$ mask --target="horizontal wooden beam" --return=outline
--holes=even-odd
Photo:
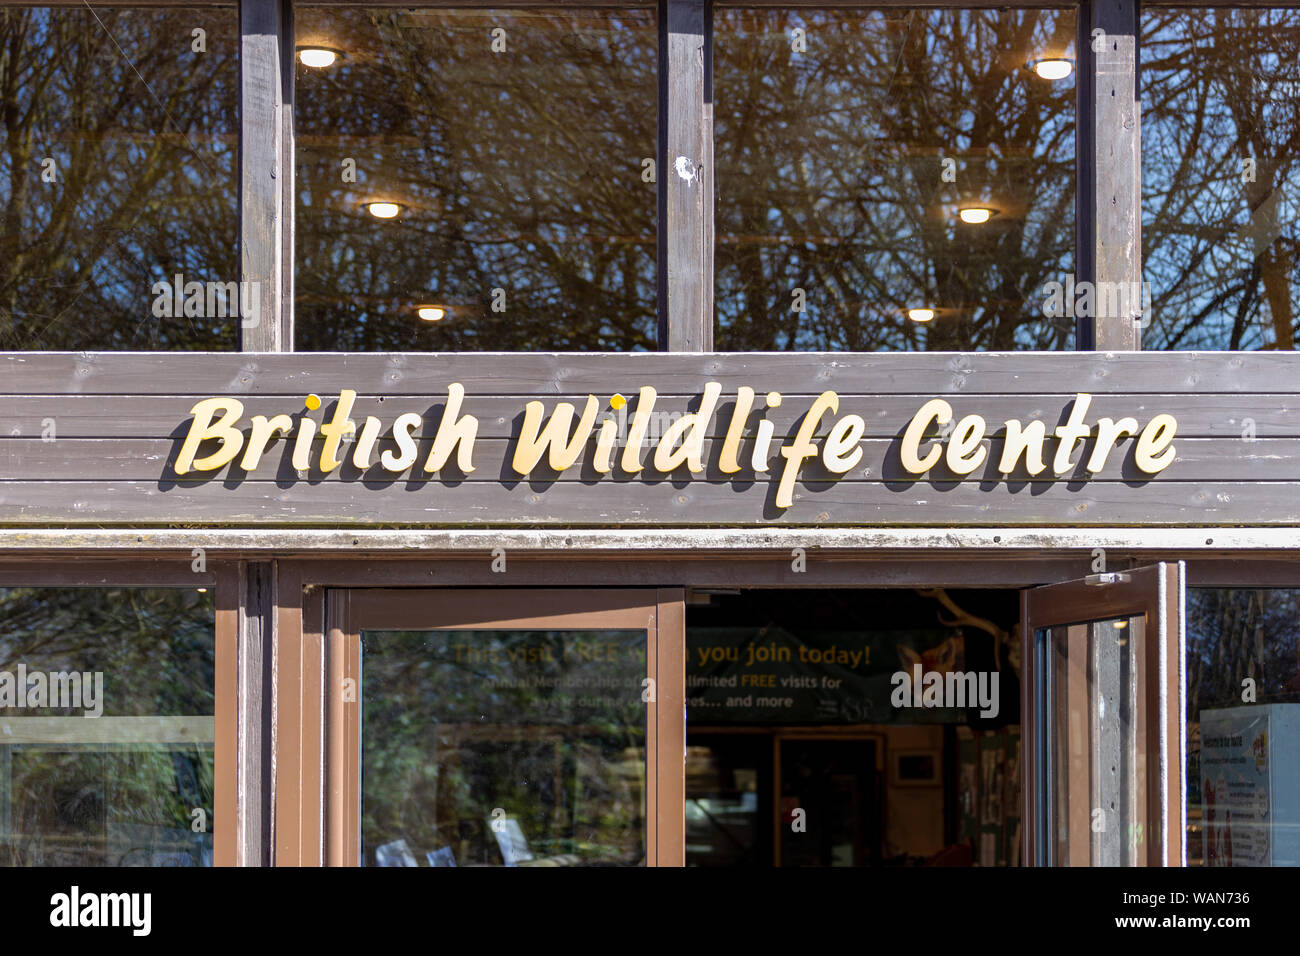
[[[210,745],[215,741],[214,716],[46,716],[0,717],[0,746],[19,745]]]
[[[471,395],[633,394],[643,384],[667,394],[695,394],[710,380],[722,382],[725,392],[739,385],[794,394],[813,394],[826,389],[852,394],[1000,394],[1032,396],[1073,392],[1210,394],[1279,393],[1294,385],[1300,395],[1300,353],[1279,352],[1225,353],[1172,352],[892,353],[134,353],[0,352],[0,395],[216,395],[225,394],[328,395],[345,386],[362,394],[444,396],[449,382],[460,382]]]
[[[157,525],[402,527],[797,526],[1287,526],[1300,520],[1300,356],[1293,354],[1122,353],[931,354],[283,354],[1,353],[0,437],[0,524],[35,526]],[[393,474],[374,464],[358,470],[344,445],[341,468],[321,473],[319,437],[301,472],[291,462],[296,437],[277,439],[248,474],[240,469],[241,458],[214,472],[174,472],[195,403],[213,395],[240,399],[239,431],[257,414],[328,420],[345,388],[360,393],[351,419],[378,418],[378,453],[398,447],[388,433],[400,414],[415,413],[415,465]],[[513,470],[526,406],[537,401],[548,415],[561,397],[597,396],[602,414],[628,421],[645,386],[659,395],[639,469],[624,470],[619,443],[611,472],[597,473],[594,433],[583,435],[575,465],[559,473],[540,463],[525,478]],[[903,436],[916,411],[931,397],[944,397],[956,418],[977,414],[986,420],[985,458],[968,476],[957,476],[942,459],[919,478],[902,466]],[[1070,418],[1081,392],[1093,397],[1080,419],[1086,436],[1058,478],[1053,467],[1059,439],[1042,442],[1044,469],[1032,477],[1020,463],[1001,473],[1003,422],[1040,422],[1049,433]],[[1137,468],[1134,437],[1121,438],[1094,475],[1084,467],[1098,443],[1094,423],[1133,417],[1139,430],[1162,413],[1178,420],[1171,462],[1152,474]],[[707,383],[716,383],[721,395],[702,437],[702,471],[657,472],[654,455],[670,423],[697,407]],[[467,389],[460,413],[478,419],[470,470],[447,464],[432,481],[424,470],[453,382]],[[864,419],[859,460],[844,474],[832,473],[820,452],[833,422],[851,414]],[[814,395],[836,391],[837,405],[812,429],[809,451],[779,499],[778,486]],[[723,472],[721,448],[741,388],[755,389],[755,410],[738,425],[739,468]],[[943,442],[932,423],[919,448],[936,456]],[[757,431],[760,417],[775,427],[765,454]],[[756,448],[768,470],[758,472],[750,462]]]
[[[798,485],[790,508],[774,507],[775,483],[751,484],[747,490],[711,482],[603,483],[591,487],[570,483],[544,485],[482,483],[450,489],[425,484],[411,489],[399,480],[386,489],[372,489],[356,483],[325,482],[310,488],[280,488],[273,483],[240,483],[238,495],[221,482],[163,488],[151,481],[46,481],[0,482],[0,522],[73,526],[117,524],[309,525],[338,527],[448,525],[463,527],[661,525],[684,527],[790,525],[859,527],[873,525],[941,527],[988,525],[995,516],[1007,525],[1056,526],[1227,526],[1248,523],[1263,526],[1300,525],[1300,482],[1178,482],[1157,480],[1140,485],[1117,482],[999,484],[988,490],[976,482],[945,484],[918,482],[899,488],[865,481]]]
[[[185,434],[196,395],[112,395],[110,415],[103,395],[0,395],[0,457],[4,441],[29,441],[98,438],[176,438]],[[1300,438],[1300,394],[1274,391],[1220,394],[1136,393],[1114,392],[1093,394],[1090,418],[1132,416],[1144,422],[1158,414],[1176,409],[1180,438]],[[998,428],[1008,419],[1043,420],[1053,427],[1064,420],[1076,393],[1056,391],[1032,395],[972,393],[946,396],[961,415],[976,414]],[[839,392],[841,413],[853,412],[865,418],[865,438],[893,438],[932,393],[864,394]],[[445,388],[440,393],[412,396],[358,395],[350,418],[359,422],[372,414],[389,426],[398,413],[411,410],[423,416],[423,424],[411,434],[425,438],[435,431],[446,400]],[[478,418],[480,439],[517,436],[526,402],[535,396],[507,395],[471,395],[464,410]],[[253,416],[300,412],[305,395],[300,392],[275,393],[240,394],[246,424]],[[775,434],[782,437],[799,422],[817,391],[787,392],[780,408],[766,410],[764,417],[773,423]],[[678,416],[698,406],[698,393],[664,392],[656,396],[655,414]],[[733,394],[724,394],[706,433],[711,437],[723,437],[734,402]],[[569,401],[581,410],[587,393],[539,394],[548,414],[558,402]],[[323,413],[328,416],[334,407],[334,395],[323,394]],[[629,412],[634,411],[636,400],[629,395]],[[9,453],[21,458],[21,444]]]
[[[82,481],[159,482],[159,491],[200,488],[208,484],[238,484],[241,495],[251,492],[261,482],[258,496],[275,496],[290,489],[305,499],[314,496],[317,485],[355,485],[372,493],[388,490],[456,496],[455,488],[518,484],[579,486],[598,496],[605,485],[620,484],[648,487],[662,482],[723,485],[737,494],[750,494],[752,484],[766,486],[779,481],[783,460],[775,457],[766,473],[756,473],[748,456],[751,441],[744,442],[740,471],[725,476],[716,469],[724,441],[709,437],[701,444],[706,473],[693,477],[684,465],[667,474],[654,469],[652,451],[645,454],[645,469],[638,475],[600,475],[588,460],[560,474],[542,460],[525,479],[512,469],[515,441],[503,436],[476,439],[474,446],[474,472],[466,474],[453,461],[432,476],[421,469],[433,439],[418,442],[417,467],[396,476],[378,464],[380,454],[400,451],[392,437],[376,442],[370,467],[362,473],[349,461],[327,474],[319,469],[319,449],[313,453],[312,466],[300,474],[291,466],[292,440],[276,440],[252,472],[234,468],[179,477],[173,472],[180,439],[66,439],[48,443],[37,440],[0,439],[0,501],[5,500],[8,483],[67,477],[94,468]],[[1135,438],[1118,441],[1104,468],[1089,476],[1084,467],[1085,454],[1075,453],[1076,466],[1057,479],[1047,471],[1030,477],[1021,458],[1007,476],[998,471],[1004,443],[1001,437],[980,441],[985,463],[966,480],[981,481],[981,487],[1031,485],[1038,494],[1045,485],[1075,481],[1148,483],[1215,482],[1300,482],[1300,438],[1185,438],[1180,433],[1174,445],[1177,456],[1156,480],[1138,469],[1132,454]],[[919,483],[898,462],[899,438],[870,438],[855,444],[863,452],[859,466],[838,477],[819,459],[810,459],[800,470],[800,485],[871,483],[915,484],[939,489],[963,480],[941,462]]]

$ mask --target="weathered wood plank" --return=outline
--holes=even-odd
[[[1200,482],[1000,484],[987,488],[972,482],[960,484],[841,482],[831,485],[800,485],[789,510],[774,507],[774,483],[743,488],[708,482],[611,483],[590,487],[569,483],[522,482],[509,486],[492,482],[449,488],[427,484],[371,488],[357,483],[325,482],[312,488],[256,486],[259,495],[234,495],[221,483],[160,489],[156,482],[0,482],[0,522],[67,525],[138,524],[233,525],[268,522],[339,527],[377,525],[531,526],[553,524],[581,527],[631,524],[689,526],[755,525],[934,526],[1032,525],[1036,526],[1239,525],[1271,526],[1300,524],[1300,482]]]
[[[173,466],[181,441],[165,439],[62,439],[56,442],[13,438],[0,440],[0,482],[53,479],[111,481],[159,481],[162,487],[218,482],[229,485],[232,497],[267,493],[238,486],[262,482],[299,487],[305,496],[317,482],[362,482],[377,488],[386,486],[509,483],[524,480],[512,467],[515,442],[503,437],[476,440],[473,473],[465,474],[451,461],[438,476],[429,476],[422,469],[433,439],[418,442],[417,466],[395,475],[377,464],[382,451],[399,451],[391,437],[378,443],[372,459],[376,463],[363,472],[348,461],[327,475],[319,469],[319,435],[310,469],[300,475],[291,467],[292,440],[273,443],[252,473],[227,467],[215,472],[176,476]],[[1300,438],[1262,439],[1251,441],[1180,437],[1175,440],[1176,459],[1155,479],[1139,470],[1132,460],[1133,438],[1122,440],[1093,481],[1300,481]],[[653,466],[653,450],[644,455],[645,470],[635,477],[618,467],[603,476],[590,465],[594,441],[588,441],[584,458],[561,475],[541,462],[526,480],[592,485],[622,482],[645,484],[662,480],[713,482],[737,486],[756,480],[750,457],[752,441],[742,443],[741,470],[729,476],[718,469],[722,440],[706,438],[703,455],[704,472],[694,477],[684,466],[666,475]],[[899,464],[897,439],[863,439],[860,465],[838,478],[818,459],[807,459],[799,475],[811,482],[838,481],[908,482],[916,479]],[[1003,442],[999,438],[983,440],[986,462],[966,480],[982,482],[1027,481],[1042,483],[1056,480],[1047,471],[1032,479],[1022,464],[1005,479],[997,470]],[[774,440],[768,473],[757,475],[760,483],[778,479],[785,464]],[[1085,480],[1082,464],[1090,445],[1072,456],[1080,465],[1059,480]],[[942,463],[931,470],[930,479],[947,482],[961,480]],[[1056,442],[1052,441],[1043,457],[1049,469]]]
[[[1092,123],[1092,135],[1083,139],[1091,148],[1091,161],[1079,165],[1092,176],[1092,207],[1082,211],[1081,219],[1093,219],[1094,274],[1085,277],[1096,283],[1119,284],[1121,288],[1134,288],[1141,281],[1140,218],[1140,136],[1137,88],[1137,49],[1138,17],[1136,0],[1095,0],[1083,10],[1091,10],[1087,65],[1092,69],[1092,82],[1088,87],[1091,109],[1083,115],[1083,124]],[[1137,315],[1103,315],[1093,319],[1094,349],[1137,349],[1140,337]],[[1104,34],[1092,39],[1098,29]]]
[[[0,396],[0,438],[35,438],[50,429],[54,438],[163,438],[183,435],[190,422],[190,410],[200,395],[76,395]],[[1134,416],[1142,423],[1163,412],[1176,413],[1179,437],[1241,438],[1252,433],[1259,438],[1300,437],[1300,394],[1270,393],[1224,395],[1134,394],[1094,394],[1089,418]],[[1053,427],[1065,420],[1074,392],[1027,396],[968,394],[948,398],[960,415],[977,414],[999,425],[1009,419],[1043,420]],[[854,413],[864,417],[867,437],[894,437],[932,394],[867,395],[840,393],[840,414]],[[411,410],[424,416],[424,427],[415,434],[428,435],[437,425],[446,399],[444,395],[392,396],[359,395],[350,418],[359,423],[372,414],[389,426],[399,413]],[[482,438],[516,435],[528,395],[469,394],[464,411],[477,417]],[[302,411],[303,393],[241,395],[245,423],[253,416]],[[784,404],[762,416],[773,423],[777,435],[785,435],[802,417],[815,394],[786,393]],[[698,402],[698,395],[662,394],[656,400],[655,415],[680,416]],[[723,436],[734,407],[734,393],[724,394],[709,429],[710,436]],[[548,416],[558,402],[567,401],[581,409],[587,394],[541,395]],[[335,393],[325,393],[318,419],[331,415]],[[824,421],[817,432],[823,435],[829,425]],[[751,431],[760,415],[751,414]],[[630,411],[635,411],[636,399],[630,398]]]
[[[211,745],[214,740],[214,717],[210,715],[182,716],[100,716],[91,719],[78,714],[74,716],[38,716],[0,717],[0,745],[26,744],[41,745],[155,745],[160,746]]]
[[[1072,353],[584,353],[364,353],[49,353],[0,353],[0,386],[10,395],[110,395],[329,394],[347,386],[362,394],[440,396],[450,382],[461,382],[469,394],[540,396],[564,394],[632,394],[643,384],[667,394],[696,394],[708,380],[721,382],[726,393],[741,385],[803,395],[826,389],[855,394],[904,395],[1040,395],[1085,391],[1094,394],[1219,394],[1276,393],[1294,383],[1300,392],[1300,354],[1277,352],[1237,353],[1156,352]]]
[[[658,275],[661,349],[675,352],[703,352],[712,348],[713,297],[711,260],[713,227],[712,110],[709,72],[708,28],[704,0],[666,0],[666,30],[661,34],[659,69],[659,157],[657,171],[659,198]]]
[[[257,303],[257,314],[240,316],[240,348],[259,352],[280,350],[287,346],[283,311],[292,307],[292,261],[286,259],[287,231],[292,229],[294,166],[292,152],[292,20],[286,20],[288,4],[278,0],[239,0],[240,47],[240,113],[241,117],[239,195],[241,281],[250,284],[250,298]]]

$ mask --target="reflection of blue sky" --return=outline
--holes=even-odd
[[[412,347],[408,306],[417,301],[469,302],[484,310],[492,288],[507,288],[514,313],[533,325],[508,347],[641,348],[652,346],[655,327],[655,186],[641,181],[641,158],[655,153],[656,40],[653,11],[629,11],[610,22],[607,12],[420,11],[416,20],[394,11],[314,11],[299,18],[298,43],[313,35],[358,52],[329,72],[298,69],[297,149],[299,208],[297,264],[298,304],[323,323],[371,324],[388,335],[387,347]],[[462,321],[428,331],[449,337],[443,347],[480,348],[501,330]],[[378,223],[364,214],[363,201],[387,198],[408,206],[399,220]],[[505,27],[511,52],[496,58],[486,50],[490,28]],[[357,159],[358,183],[341,183],[340,162],[345,155]],[[348,261],[345,248],[364,250],[364,255]]]
[[[931,332],[904,319],[904,306],[927,305],[950,308],[969,329],[1001,327],[995,340],[972,330],[958,347],[1060,347],[1071,335],[1041,315],[1040,280],[1068,273],[1073,243],[1073,83],[1046,86],[1023,67],[1041,55],[1069,55],[1073,15],[1046,12],[833,10],[782,15],[719,11],[715,25],[716,153],[718,157],[719,317],[723,326],[753,322],[753,297],[762,298],[768,319],[788,327],[775,344],[806,348],[924,348]],[[979,234],[952,225],[960,201],[987,201],[1003,216]],[[806,288],[809,308],[801,323],[789,320],[790,288]],[[796,25],[807,30],[807,53],[789,52],[789,31]],[[958,162],[957,184],[941,184],[940,155]],[[752,235],[755,216],[765,225],[766,237]]]
[[[1150,347],[1255,349],[1277,347],[1277,332],[1266,295],[1264,271],[1273,268],[1293,325],[1300,306],[1300,248],[1297,243],[1300,214],[1300,85],[1300,11],[1292,9],[1150,11],[1143,17],[1143,277],[1152,287],[1154,322],[1145,339]],[[1255,159],[1257,184],[1244,184],[1242,158]]]
[[[148,11],[12,8],[0,11],[0,30],[12,44],[18,31],[26,33],[10,65],[25,82],[19,87],[18,120],[12,128],[0,121],[0,205],[11,206],[25,174],[25,201],[16,207],[18,233],[0,238],[14,253],[28,256],[23,274],[0,301],[12,301],[13,330],[4,347],[110,348],[233,347],[234,324],[190,319],[157,320],[150,311],[152,283],[181,271],[193,279],[236,279],[237,31],[235,10]],[[31,137],[31,158],[20,171],[13,168],[12,137]],[[192,29],[202,26],[207,32],[207,53],[191,52]],[[41,159],[54,158],[58,177],[52,184],[41,181]]]

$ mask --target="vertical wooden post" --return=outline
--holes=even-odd
[[[711,59],[711,0],[659,0],[659,138],[657,167],[658,195],[658,298],[660,351],[711,351],[713,346],[713,127]]]
[[[272,352],[292,350],[294,169],[293,120],[294,71],[292,3],[288,0],[240,0],[240,133],[239,164],[240,280],[256,284],[249,298],[257,303],[257,313],[240,316],[239,345],[240,351]],[[274,563],[241,561],[238,616],[239,666],[236,691],[238,730],[236,761],[238,815],[240,827],[237,863],[246,866],[269,866],[274,861],[273,746],[273,656],[277,632]]]
[[[255,284],[251,297],[257,304],[257,315],[240,316],[240,351],[288,351],[292,349],[292,246],[294,201],[293,126],[293,89],[294,75],[292,5],[288,0],[240,0],[239,18],[241,37],[240,74],[241,127],[239,160],[240,174],[239,204],[241,281]]]
[[[1077,143],[1077,282],[1091,281],[1095,290],[1093,316],[1077,316],[1077,347],[1081,350],[1132,350],[1140,348],[1141,271],[1140,118],[1137,96],[1137,56],[1138,14],[1136,0],[1091,0],[1081,6],[1076,47],[1079,69]]]
[[[243,866],[270,866],[271,772],[272,709],[271,704],[272,671],[271,664],[271,639],[275,609],[273,563],[263,562],[240,562],[240,584],[238,613],[237,736],[236,760],[238,816],[240,823],[237,864]]]

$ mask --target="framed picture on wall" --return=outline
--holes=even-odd
[[[889,785],[894,786],[937,786],[941,785],[942,765],[942,755],[939,749],[903,749],[891,752],[889,762]]]

